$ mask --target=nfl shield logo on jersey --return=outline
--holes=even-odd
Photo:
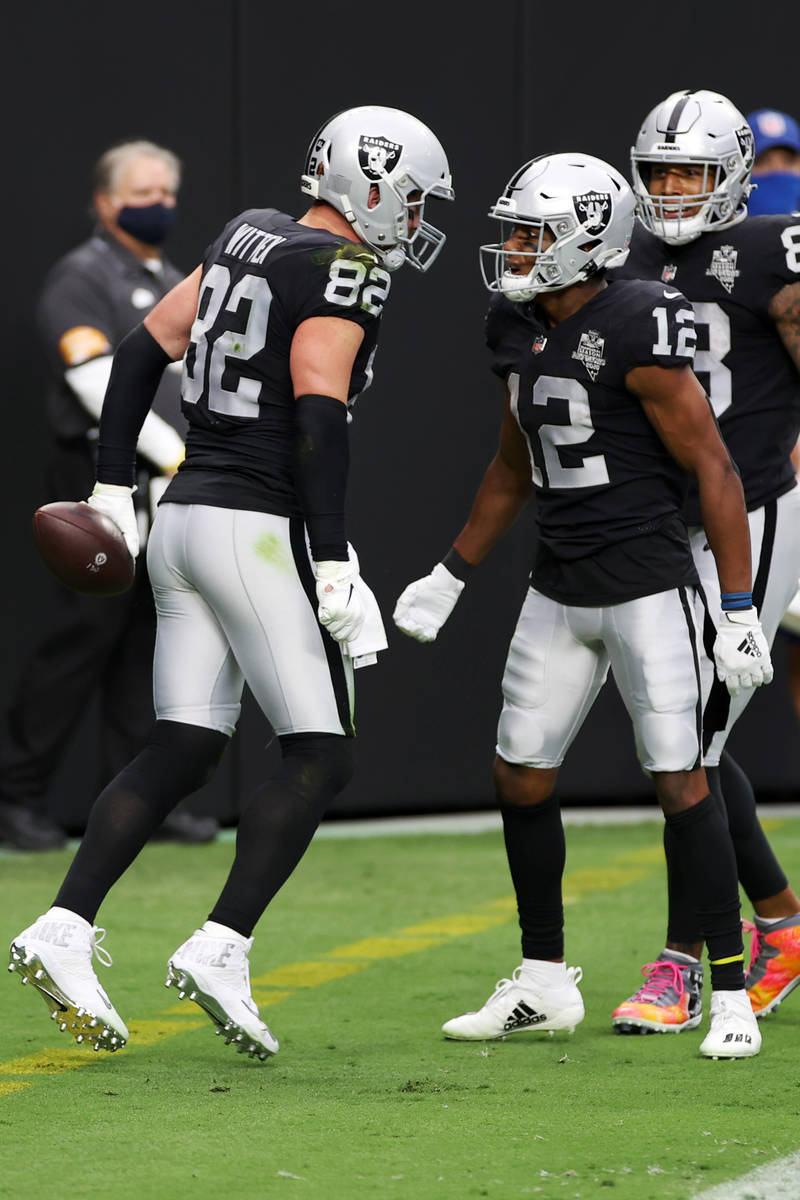
[[[594,382],[600,368],[605,365],[606,360],[603,358],[604,340],[597,331],[589,330],[581,334],[577,349],[573,352],[571,357],[582,362],[591,378]]]
[[[372,182],[377,182],[381,179],[384,172],[391,172],[397,163],[403,149],[402,145],[383,137],[367,135],[360,135],[358,153],[359,164],[364,175]]]
[[[677,266],[673,264],[668,264],[663,267],[661,275],[661,281],[665,283],[670,283],[675,279],[677,272]]]
[[[534,340],[531,349],[534,354],[539,354],[545,349],[547,342],[547,337],[539,333]]]
[[[573,197],[574,210],[579,221],[591,235],[595,236],[601,233],[608,226],[611,216],[611,193],[590,192]]]
[[[737,268],[738,250],[731,245],[725,245],[713,251],[711,263],[705,274],[716,278],[728,292],[732,292],[736,278],[741,274]]]

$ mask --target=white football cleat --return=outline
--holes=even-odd
[[[712,993],[710,1006],[711,1028],[700,1046],[700,1054],[713,1059],[750,1057],[759,1054],[762,1041],[761,1033],[746,990],[736,991],[719,991]]]
[[[179,990],[179,999],[188,998],[200,1006],[215,1023],[217,1034],[224,1034],[226,1044],[234,1043],[238,1052],[264,1060],[278,1052],[279,1045],[266,1024],[260,1019],[258,1008],[251,995],[248,954],[254,938],[247,939],[210,921],[215,932],[199,929],[170,957],[165,986],[175,985]]]
[[[11,942],[9,971],[19,973],[23,984],[30,983],[42,995],[61,1031],[70,1033],[78,1042],[91,1044],[94,1050],[116,1051],[125,1045],[129,1037],[128,1029],[99,983],[92,965],[93,953],[105,967],[112,964],[111,955],[99,944],[105,936],[105,930],[91,925],[81,917],[65,909],[53,907]]]
[[[502,1038],[517,1032],[566,1030],[571,1033],[584,1018],[585,1012],[582,997],[576,985],[582,979],[582,969],[578,967],[565,969],[566,983],[555,987],[529,986],[521,981],[522,966],[514,970],[512,979],[501,979],[497,984],[494,992],[479,1011],[466,1013],[445,1023],[441,1029],[447,1038],[463,1040],[488,1040]]]

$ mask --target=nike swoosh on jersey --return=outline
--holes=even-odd
[[[670,299],[676,298],[682,295],[682,293],[678,291],[670,292],[664,290],[663,294],[665,298]]]

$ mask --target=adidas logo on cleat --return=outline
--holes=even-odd
[[[513,1009],[511,1014],[504,1023],[504,1029],[508,1031],[538,1024],[547,1019],[547,1015],[543,1013],[538,1013],[527,1005],[524,1001],[520,1001],[520,1003]]]
[[[752,1039],[749,1034],[737,1033],[739,1034],[727,1033],[723,1040],[724,1044],[744,1044],[748,1045],[752,1044]]]

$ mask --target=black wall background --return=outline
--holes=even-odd
[[[628,173],[628,150],[642,115],[669,92],[688,86],[725,91],[743,111],[767,104],[800,114],[796,56],[800,19],[792,6],[781,6],[780,30],[751,13],[748,24],[727,8],[574,3],[553,10],[520,0],[472,11],[447,3],[401,6],[274,5],[256,0],[139,0],[135,6],[88,0],[69,6],[43,0],[6,16],[1,76],[6,173],[2,194],[4,266],[2,459],[4,588],[0,589],[0,702],[4,703],[48,612],[49,580],[32,547],[29,516],[40,501],[41,466],[47,440],[42,404],[42,367],[32,327],[34,301],[48,265],[87,235],[90,166],[104,149],[123,138],[147,137],[175,149],[186,165],[180,220],[167,249],[175,263],[190,271],[224,222],[245,206],[261,204],[302,212],[297,183],[308,141],[323,119],[350,104],[379,103],[410,109],[436,130],[450,157],[458,201],[435,212],[449,240],[433,271],[423,277],[409,269],[395,276],[372,389],[362,400],[354,426],[349,528],[364,570],[388,617],[403,585],[431,568],[457,534],[494,445],[500,412],[498,385],[488,371],[481,335],[486,298],[477,269],[477,246],[490,232],[486,210],[517,166],[539,152],[575,149],[595,153]],[[473,582],[435,645],[420,647],[389,628],[390,650],[358,676],[359,772],[334,809],[337,814],[491,807],[490,771],[503,660],[525,585],[531,521],[524,517]],[[619,697],[610,683],[580,735],[561,774],[565,801],[630,800],[649,794]],[[784,645],[778,640],[776,683],[755,698],[730,743],[763,795],[790,793],[800,775],[798,728],[787,698]],[[249,703],[222,770],[200,803],[226,817],[235,816],[242,793],[262,776],[276,750],[265,722]],[[95,794],[95,712],[88,712],[51,793],[50,805],[79,819]]]

